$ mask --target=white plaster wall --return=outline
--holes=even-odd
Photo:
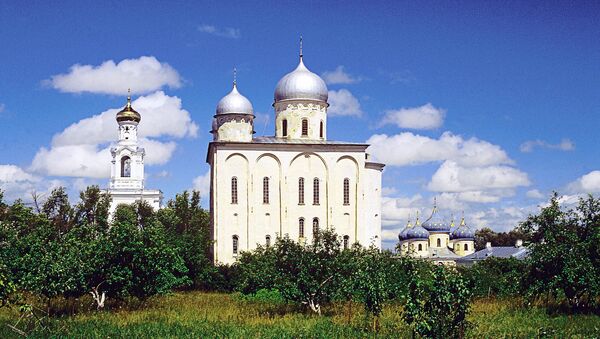
[[[301,216],[305,219],[305,241],[312,241],[312,228],[313,218],[318,218],[320,229],[335,227],[336,231],[340,236],[349,235],[351,244],[356,241],[368,247],[374,238],[375,245],[381,247],[380,197],[381,171],[365,170],[365,153],[360,151],[353,152],[341,151],[320,151],[310,145],[306,145],[305,151],[280,150],[280,145],[274,144],[271,151],[248,149],[215,148],[211,166],[212,188],[211,205],[213,210],[214,258],[216,262],[231,263],[236,260],[232,250],[232,236],[236,233],[239,237],[240,251],[255,248],[257,243],[264,244],[266,235],[270,235],[273,243],[277,235],[286,235],[298,241],[298,221]],[[351,180],[351,204],[343,207],[343,180],[346,176]],[[270,204],[263,204],[262,195],[262,185],[264,176],[270,177]],[[234,174],[238,179],[238,205],[231,205],[231,178]],[[298,177],[305,177],[305,205],[298,205]],[[313,205],[313,180],[316,176],[320,181],[320,194],[319,205]]]
[[[326,116],[327,108],[326,104],[317,102],[311,103],[304,101],[299,101],[289,100],[287,101],[275,103],[276,121],[275,119],[276,133],[276,137],[283,137],[282,120],[287,119],[287,134],[286,138],[291,139],[303,139],[326,140],[327,124]],[[302,119],[308,119],[308,136],[302,136]],[[320,126],[321,120],[323,123],[323,138],[320,137]]]
[[[449,234],[445,233],[430,233],[429,239],[430,245],[433,248],[441,248],[448,247],[450,246],[449,239]],[[437,247],[437,239],[441,239],[441,246]]]
[[[162,199],[162,193],[157,190],[109,190],[112,199],[108,214],[112,216],[118,205],[123,204],[132,204],[141,199],[149,203],[156,212],[161,206],[160,206]]]
[[[239,120],[232,120],[225,122],[218,127],[216,136],[215,140],[224,141],[249,142],[252,141],[253,130],[253,126],[251,122],[243,119]]]
[[[475,252],[474,240],[464,239],[458,239],[452,241],[452,248],[454,253],[460,256],[463,256],[471,254]],[[468,246],[468,250],[466,252],[464,249],[465,244],[466,245]]]

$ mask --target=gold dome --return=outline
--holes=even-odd
[[[117,122],[128,121],[134,121],[138,123],[139,123],[141,119],[141,115],[131,107],[131,97],[129,94],[127,98],[127,103],[125,107],[123,109],[117,113],[116,118]]]

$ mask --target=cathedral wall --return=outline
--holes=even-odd
[[[287,101],[283,102],[279,102],[275,104],[276,118],[275,122],[276,130],[276,137],[285,137],[293,139],[311,139],[315,140],[326,139],[327,125],[326,112],[327,108],[324,104],[299,102],[293,101]],[[302,119],[308,120],[308,136],[302,136]],[[287,120],[287,136],[284,136],[283,125],[283,120]],[[320,129],[321,121],[323,124],[323,137],[320,136]]]
[[[430,232],[429,242],[431,247],[438,248],[440,248],[449,247],[450,243],[449,242],[449,234],[447,233],[432,233]],[[440,246],[437,245],[438,242],[438,238],[440,241]]]
[[[234,234],[239,236],[239,251],[255,248],[257,244],[265,245],[268,234],[273,244],[277,236],[286,235],[295,240],[300,240],[299,219],[304,217],[304,241],[312,241],[313,218],[317,218],[320,229],[334,227],[339,236],[349,235],[350,245],[357,240],[368,247],[371,239],[380,237],[381,228],[379,214],[381,172],[365,173],[365,152],[324,151],[307,144],[303,152],[281,149],[286,145],[273,145],[273,149],[268,151],[256,149],[215,149],[211,166],[213,181],[211,205],[214,211],[213,229],[215,240],[215,262],[230,263],[234,261],[232,238]],[[231,204],[231,176],[238,177],[238,204]],[[344,205],[343,178],[350,179],[349,205]],[[263,203],[263,182],[265,177],[269,178],[269,204]],[[299,180],[304,177],[304,204],[299,204]],[[314,203],[314,178],[319,178],[319,204]],[[370,215],[371,219],[366,219],[363,215]]]
[[[470,239],[458,239],[453,241],[452,242],[452,248],[454,253],[460,256],[463,256],[471,254],[475,252],[475,250],[474,241]],[[465,251],[465,246],[467,246],[467,248]]]

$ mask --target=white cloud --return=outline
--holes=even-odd
[[[582,176],[573,182],[568,185],[568,191],[575,193],[596,193],[600,192],[600,170],[594,170]]]
[[[513,162],[504,151],[498,146],[476,138],[464,139],[460,136],[447,132],[443,133],[438,140],[408,132],[395,135],[391,136],[384,134],[371,136],[366,142],[371,145],[367,151],[378,161],[394,166],[418,165],[433,162],[439,162],[447,160],[452,160],[463,166],[483,166],[501,164],[509,164]]]
[[[526,196],[529,198],[534,199],[542,199],[545,197],[538,189],[534,189],[526,192]]]
[[[25,181],[32,182],[37,181],[40,179],[33,175],[28,173],[19,167],[14,165],[0,165],[0,183],[4,184],[4,183],[27,182]]]
[[[168,64],[159,62],[154,56],[143,56],[137,59],[125,59],[116,64],[113,60],[104,61],[100,66],[74,64],[70,69],[68,73],[55,75],[43,82],[62,92],[75,93],[85,92],[106,94],[125,95],[128,89],[137,94],[146,93],[158,90],[165,86],[172,88],[177,88],[181,86],[181,78],[177,71]]]
[[[466,167],[461,166],[454,161],[449,160],[443,163],[433,176],[427,187],[430,190],[440,192],[458,192],[479,191],[497,189],[506,189],[530,185],[529,180],[526,173],[522,172],[517,169],[507,166]],[[476,193],[471,195],[472,201],[475,197]]]
[[[241,33],[240,29],[232,28],[229,27],[221,28],[211,25],[204,24],[198,27],[198,31],[206,33],[220,37],[235,39],[241,38]]]
[[[359,77],[354,77],[348,73],[344,70],[344,66],[340,65],[333,71],[327,71],[323,72],[322,77],[327,84],[351,84],[359,82],[363,80]]]
[[[422,106],[410,108],[402,108],[394,110],[389,110],[385,112],[385,116],[380,123],[380,126],[390,124],[394,124],[401,128],[414,129],[435,129],[441,127],[444,121],[446,111],[443,109],[434,107],[430,102]]]
[[[363,113],[358,100],[351,92],[346,89],[341,89],[337,91],[333,90],[328,92],[328,101],[330,105],[328,109],[328,116],[361,116]]]
[[[198,127],[192,120],[189,112],[182,108],[181,98],[166,95],[162,90],[148,95],[139,97],[132,102],[132,107],[141,114],[141,121],[138,132],[140,137],[154,137],[167,136],[179,138],[189,136],[194,138],[197,134]],[[95,144],[114,141],[117,137],[117,125],[115,117],[120,108],[112,108],[92,117],[83,119],[71,125],[61,132],[53,137],[52,146]]]
[[[575,144],[569,139],[566,138],[561,140],[561,142],[557,144],[552,144],[542,140],[537,139],[537,140],[526,141],[520,145],[520,151],[525,153],[532,152],[536,147],[540,148],[553,149],[564,151],[571,151],[575,149]]]
[[[209,170],[203,175],[201,175],[197,177],[193,180],[193,186],[192,188],[199,191],[202,198],[207,199],[209,198],[210,190],[210,170]]]
[[[101,148],[98,145],[84,144],[82,145],[69,145],[52,147],[49,149],[42,147],[35,155],[31,165],[30,170],[41,174],[55,176],[86,177],[95,178],[106,178],[110,176],[110,166],[111,156],[109,147]]]

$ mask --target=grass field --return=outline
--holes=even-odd
[[[171,338],[176,337],[266,337],[271,338],[296,337],[410,337],[410,331],[399,315],[401,308],[396,305],[389,305],[384,311],[379,332],[375,335],[370,330],[371,322],[366,318],[360,304],[353,305],[351,318],[346,304],[332,305],[325,310],[324,316],[320,317],[293,308],[275,309],[256,304],[240,301],[232,295],[196,292],[186,292],[153,298],[145,307],[138,310],[123,310],[95,312],[56,318],[51,325],[56,336],[95,338],[120,337],[134,338],[147,337]],[[550,317],[541,309],[521,309],[516,301],[480,300],[474,303],[469,318],[473,325],[468,332],[468,337],[545,337],[562,338],[566,337],[585,338],[600,337],[600,317],[592,315],[558,316]],[[13,323],[18,315],[15,310],[1,309],[0,314],[0,338],[18,337],[5,324]],[[49,334],[39,333],[41,337]]]

